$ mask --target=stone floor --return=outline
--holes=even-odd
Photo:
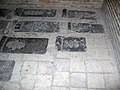
[[[49,40],[46,53],[44,54],[39,54],[9,53],[5,53],[1,52],[0,55],[0,60],[13,60],[15,61],[15,65],[13,70],[12,75],[10,80],[6,82],[4,81],[0,81],[0,90],[120,90],[120,78],[115,57],[114,56],[114,51],[110,40],[108,36],[109,31],[106,27],[102,18],[102,14],[101,10],[97,9],[96,10],[92,9],[81,8],[81,9],[76,8],[60,7],[62,8],[52,7],[32,7],[35,9],[35,8],[46,9],[48,8],[57,10],[55,17],[54,15],[46,17],[42,16],[41,18],[37,13],[37,16],[31,16],[29,15],[24,17],[20,16],[20,12],[15,15],[14,14],[15,8],[20,8],[17,6],[7,6],[7,8],[11,9],[11,13],[9,15],[8,13],[6,17],[0,17],[1,23],[2,21],[6,21],[10,22],[5,26],[7,27],[0,27],[2,31],[0,35],[2,39],[4,35],[8,37],[23,38],[48,38]],[[57,32],[38,32],[39,26],[35,29],[34,30],[36,31],[30,31],[22,32],[21,29],[19,33],[15,31],[15,26],[18,21],[40,21],[55,22],[59,22],[59,31]],[[84,51],[58,50],[55,44],[57,36],[72,37],[80,38],[83,37],[86,39],[86,50]],[[75,23],[81,23],[98,24],[103,25],[104,31],[105,32],[96,33],[88,32],[90,31],[84,32],[78,32],[70,30],[68,30],[69,28],[68,22]],[[70,10],[87,11],[92,11],[96,13],[92,16],[87,15],[82,18],[78,12],[77,11],[77,15],[70,16],[63,13],[66,13],[66,11],[61,12],[64,9]],[[20,6],[23,8],[33,8],[31,7],[30,7]],[[23,9],[21,9],[17,11],[19,12]],[[31,28],[28,25],[27,28]],[[43,27],[43,29],[45,29],[46,30],[47,29]],[[6,14],[2,15],[5,16]],[[1,8],[3,8],[2,5]],[[74,27],[71,28],[74,29]],[[48,12],[47,15],[49,14]]]

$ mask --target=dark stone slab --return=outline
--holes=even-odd
[[[59,32],[59,28],[60,30],[59,26],[59,22],[55,22],[41,21],[19,21],[15,26],[15,32],[49,32],[50,33],[55,32]]]
[[[11,77],[15,63],[15,61],[6,60],[4,61],[5,60],[0,60],[0,81],[8,81],[12,78]]]
[[[57,10],[55,9],[29,9],[17,8],[14,13],[16,14],[14,15],[25,17],[55,17],[56,13]]]
[[[0,33],[4,33],[4,31],[6,28],[9,22],[10,21],[0,21]]]
[[[21,15],[24,10],[23,8],[16,8],[16,11],[15,9],[14,13],[16,16],[21,16]]]
[[[0,9],[0,17],[6,17],[11,11],[12,10],[6,9]]]
[[[48,44],[48,39],[46,38],[17,38],[7,37],[3,37],[1,41],[3,43],[1,48],[1,52],[10,53],[19,53],[34,54],[32,53],[38,54],[42,54],[46,53],[47,49],[46,51]]]
[[[68,22],[68,30],[70,30],[80,33],[88,32],[93,33],[104,33],[104,29],[102,25],[98,24],[94,24],[84,23],[74,23]]]
[[[87,19],[95,19],[95,15],[96,13],[92,11],[81,11],[73,10],[69,10],[68,13],[68,17],[70,18],[74,18]]]
[[[56,46],[59,52],[60,51],[76,51],[77,52],[82,51],[86,51],[86,47],[87,49],[86,44],[86,39],[83,37],[79,38],[69,37],[58,36],[56,39]]]

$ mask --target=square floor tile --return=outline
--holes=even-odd
[[[51,90],[52,80],[52,76],[50,75],[38,75],[37,78],[35,85],[35,90]]]
[[[88,90],[85,88],[70,88],[70,90]]]
[[[23,75],[20,77],[20,81],[21,87],[23,89],[29,90],[27,89],[33,89],[34,87],[35,82],[36,78],[36,76],[34,75]]]
[[[101,62],[96,60],[86,60],[85,63],[86,61],[87,71],[88,72],[102,72]]]
[[[46,74],[50,75],[51,74],[52,76],[53,70],[53,62],[39,62],[37,73],[40,74]]]
[[[64,86],[68,87],[69,85],[69,72],[56,72],[54,75],[53,85],[56,86]]]
[[[13,72],[13,74],[21,74],[21,72],[24,61],[16,61]]]
[[[83,87],[83,88],[87,86],[86,83],[87,85],[86,78],[86,74],[82,73],[73,73],[70,75],[71,79],[71,86],[74,87]]]
[[[101,64],[103,72],[114,73],[118,73],[117,65],[115,61],[101,61]]]
[[[84,60],[78,59],[71,59],[70,62],[70,72],[86,72],[86,69]]]
[[[105,77],[106,88],[116,89],[119,88],[120,90],[120,79],[119,74],[106,74],[104,75]]]
[[[27,74],[36,74],[37,70],[38,62],[26,61],[25,61],[22,68],[22,72],[20,73]]]
[[[15,63],[15,61],[5,60],[6,61],[0,60],[0,81],[9,81],[11,77],[14,67]]]
[[[89,74],[87,75],[88,83],[87,81],[88,85],[88,88],[105,88],[105,84],[103,74]]]
[[[69,61],[71,60],[67,59],[55,59],[54,62],[54,67],[55,71],[68,72],[69,70]]]
[[[65,87],[52,87],[52,90],[69,90],[69,88]]]
[[[0,90],[19,90],[20,86],[19,84],[15,83],[5,83],[3,87],[4,88]]]

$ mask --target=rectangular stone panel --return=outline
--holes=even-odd
[[[6,28],[9,22],[10,21],[0,21],[0,33],[4,33],[4,31]]]
[[[58,36],[56,39],[56,46],[59,52],[60,51],[75,51],[73,52],[77,51],[76,52],[82,51],[86,51],[87,47],[86,46],[86,39],[84,37],[78,38],[74,37],[70,37]]]
[[[55,32],[59,32],[60,28],[59,26],[59,22],[55,22],[54,20],[54,22],[42,21],[19,21],[15,26],[14,30],[15,29],[14,31],[17,32],[49,32],[50,33]]]
[[[97,19],[95,18],[96,14],[95,16],[96,13],[92,11],[82,11],[72,10],[68,10],[68,18],[74,18],[87,19]]]
[[[25,17],[55,17],[57,9],[26,9],[20,8],[16,8],[15,13],[14,11],[15,15]]]
[[[68,22],[68,30],[74,31],[79,33],[83,33],[87,32],[92,33],[104,33],[104,29],[102,25],[101,24],[97,24],[83,23],[74,23]]]
[[[48,39],[46,38],[19,38],[7,37],[3,37],[1,41],[1,52],[10,53],[19,53],[34,54],[32,53],[39,54],[45,54],[47,50],[46,51],[48,44]]]
[[[0,60],[0,81],[9,81],[11,77],[15,63],[15,61],[6,60],[4,61],[5,60]]]
[[[1,7],[0,12],[0,17],[6,17],[11,11],[12,10],[6,9],[2,9]]]

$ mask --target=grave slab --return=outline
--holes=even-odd
[[[47,50],[46,50],[48,43],[48,39],[46,38],[19,38],[7,37],[3,37],[2,40],[1,51],[7,53],[19,53],[34,54],[32,53],[38,54],[42,54],[46,53]]]

